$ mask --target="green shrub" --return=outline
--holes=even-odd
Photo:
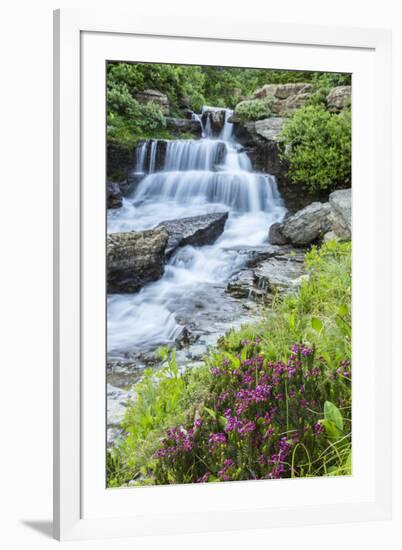
[[[349,109],[337,114],[328,113],[321,105],[308,105],[296,111],[292,118],[286,123],[281,133],[281,138],[283,145],[282,156],[289,164],[288,175],[293,183],[300,183],[312,190],[327,189],[350,186],[351,182],[351,113]]]
[[[108,141],[115,142],[124,147],[130,147],[134,146],[137,140],[158,135],[161,139],[166,125],[166,121],[160,108],[156,103],[150,102],[143,104],[134,99],[130,93],[127,84],[114,84],[110,83],[107,92],[107,105],[108,109],[107,120],[107,133]]]
[[[272,113],[271,108],[273,101],[273,97],[267,97],[263,99],[245,100],[237,104],[235,110],[235,114],[242,122],[253,121],[264,119],[270,117]]]

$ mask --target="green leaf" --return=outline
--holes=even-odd
[[[325,429],[326,434],[329,440],[334,443],[335,442],[339,439],[342,434],[335,424],[329,420],[324,418],[321,422]]]
[[[311,325],[314,330],[319,333],[323,331],[324,326],[322,322],[319,318],[315,317],[314,316],[311,320]]]
[[[343,430],[343,419],[342,415],[340,411],[332,402],[326,401],[324,405],[324,416],[325,420],[332,422],[341,433]]]
[[[204,405],[204,410],[214,419],[216,420],[217,418],[217,413],[213,410],[205,406]]]
[[[338,313],[338,315],[342,317],[346,316],[349,312],[349,308],[347,304],[343,303],[339,306]]]

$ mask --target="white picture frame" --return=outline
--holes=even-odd
[[[391,34],[387,31],[275,24],[263,19],[251,22],[235,19],[150,17],[99,11],[59,10],[54,13],[54,239],[55,243],[54,382],[54,536],[60,540],[206,531],[387,519],[391,513],[391,339],[391,195],[390,122]],[[257,61],[253,66],[288,69],[352,71],[353,75],[353,337],[354,369],[353,406],[354,475],[349,478],[307,479],[107,490],[104,481],[105,402],[104,389],[104,261],[104,194],[99,179],[104,182],[104,68],[106,59],[178,62],[247,66],[250,51]],[[263,61],[269,48],[270,61]]]

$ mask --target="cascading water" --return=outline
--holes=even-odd
[[[146,141],[137,150],[135,173],[144,175],[133,195],[123,200],[123,207],[108,214],[108,232],[150,229],[163,221],[227,210],[229,214],[223,234],[213,245],[198,247],[187,246],[178,250],[167,264],[164,275],[159,281],[147,285],[137,295],[117,294],[108,296],[108,351],[110,359],[121,359],[155,350],[160,345],[174,343],[186,325],[191,324],[197,330],[217,334],[222,331],[228,299],[223,291],[230,277],[244,267],[248,256],[239,253],[239,249],[257,247],[266,241],[269,225],[283,218],[285,212],[274,177],[253,172],[249,158],[232,136],[233,125],[227,120],[233,112],[226,110],[224,125],[218,137],[213,137],[209,116],[203,126],[203,138],[196,140]],[[161,165],[161,153],[165,156]]]

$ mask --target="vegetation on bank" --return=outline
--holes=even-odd
[[[332,241],[309,251],[305,259],[306,276],[296,293],[284,297],[276,296],[263,321],[228,333],[209,354],[202,366],[181,372],[177,367],[174,351],[161,350],[163,368],[157,372],[147,370],[136,388],[137,398],[128,409],[123,424],[127,436],[107,453],[108,487],[117,487],[128,484],[156,484],[296,477],[351,474],[351,244]]]
[[[297,110],[285,125],[281,133],[281,141],[283,145],[282,158],[287,161],[288,165],[287,175],[293,183],[300,183],[309,190],[332,189],[350,187],[351,183],[351,109],[346,109],[340,113],[328,113],[321,103],[307,105]]]

